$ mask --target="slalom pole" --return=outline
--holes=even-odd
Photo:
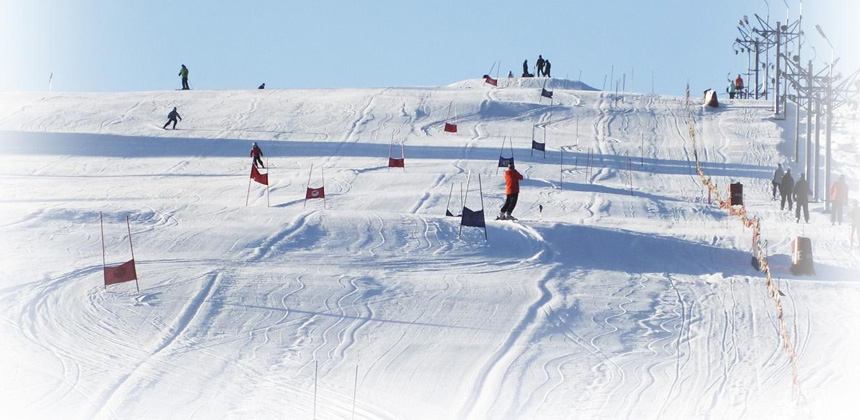
[[[324,176],[324,165],[321,169],[322,187],[324,192],[324,190],[325,185]],[[325,195],[323,192],[323,206],[325,210],[326,208],[326,200]]]
[[[544,160],[546,157],[546,148],[547,144],[546,135],[546,126],[544,126],[543,137],[544,147],[543,154]]]
[[[106,269],[105,245],[104,234],[103,216],[101,211],[99,212],[100,218],[101,232],[101,236],[103,252],[103,276],[104,278],[104,273]],[[106,292],[106,283],[103,278],[104,288]]]
[[[500,150],[500,158],[501,158],[503,153],[504,147],[505,142],[506,138],[503,138],[503,143]],[[498,175],[498,163],[496,166],[496,175]],[[468,181],[467,183],[467,193],[468,191]]]
[[[484,212],[484,217],[486,217],[486,215],[483,201],[483,197],[481,179],[480,173],[478,174],[479,186],[479,192],[481,200],[481,208],[483,214]],[[487,231],[486,224],[484,221],[485,240],[489,241],[488,240],[488,236]]]
[[[389,143],[388,156],[390,160],[391,158],[391,151],[393,140],[393,135],[392,138]],[[388,171],[390,172],[390,165],[389,163]]]
[[[314,389],[313,411],[313,419],[316,419],[316,413],[317,393],[318,371],[318,360],[315,360]]]
[[[467,177],[467,181],[466,192],[463,201],[463,208],[465,211],[466,205],[465,207],[467,197],[468,195],[469,187],[471,176],[471,170],[470,170]],[[462,223],[462,215],[461,217],[461,223],[458,234],[458,239],[461,237],[463,224]]]
[[[513,161],[514,157],[514,154],[512,144],[513,143],[512,138],[508,138],[509,142],[510,151],[511,153],[511,158]]]
[[[560,189],[563,190],[563,155],[564,151],[562,146],[560,149]]]
[[[251,178],[249,174],[248,189],[248,191],[246,197],[246,207],[248,206],[249,200],[250,189],[251,183]],[[252,172],[253,170],[253,162],[252,164]]]
[[[404,145],[402,140],[401,143],[401,156],[404,163],[403,169],[405,173],[405,150]]]
[[[267,208],[270,207],[270,191],[269,189],[270,185],[268,181],[266,185],[267,199]],[[270,171],[271,166],[269,165],[269,161],[268,156],[266,160],[267,174],[267,182],[268,180],[268,174],[270,174],[271,169]]]
[[[310,183],[313,166],[313,164],[312,163],[310,168],[309,175],[309,179],[306,185],[306,196],[304,201],[303,208],[306,207],[307,199],[307,189],[310,188]]]
[[[132,238],[130,228],[130,224],[129,217],[127,214],[127,224],[129,239],[130,250],[131,250],[132,262],[134,265],[134,254],[133,249]],[[137,277],[136,268],[135,269],[135,279],[137,291],[139,294],[140,290],[139,289],[139,285]]]
[[[453,184],[451,184],[451,187],[449,193],[448,199],[446,205],[446,212],[449,212],[450,210],[449,205],[450,207],[450,202],[451,196],[453,192]]]
[[[355,409],[357,392],[358,374],[358,365],[356,365],[355,373],[354,388],[353,402],[352,411],[352,419],[354,420],[355,416]]]

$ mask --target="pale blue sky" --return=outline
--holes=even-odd
[[[484,75],[495,61],[501,60],[503,77],[510,69],[518,76],[524,58],[533,66],[539,53],[553,62],[553,76],[577,79],[600,89],[614,66],[615,80],[627,76],[627,89],[650,93],[652,71],[656,93],[682,95],[688,79],[696,92],[712,86],[722,93],[727,74],[746,71],[746,55],[735,55],[732,48],[737,22],[744,14],[766,16],[769,2],[771,22],[797,16],[799,1],[784,0],[662,0],[458,1],[355,0],[345,1],[93,0],[0,0],[0,90],[45,91],[52,72],[54,91],[126,91],[179,89],[178,69],[183,62],[190,70],[190,83],[193,89],[252,89],[265,82],[268,88],[324,88],[444,85]],[[816,67],[829,60],[830,50],[812,26],[820,23],[842,59],[837,69],[847,73],[860,67],[858,52],[860,0],[807,1],[803,4],[805,30],[818,53]],[[812,58],[813,52],[807,47],[802,60]]]

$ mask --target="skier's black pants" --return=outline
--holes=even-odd
[[[253,163],[254,165],[258,167],[265,168],[261,159],[260,156],[254,156]]]
[[[796,221],[800,221],[801,210],[803,213],[805,222],[808,223],[809,219],[808,202],[795,201],[796,210],[795,208]]]
[[[172,118],[168,120],[163,127],[165,130],[171,122],[173,122],[173,127],[174,131],[176,129],[177,119],[173,118]]]
[[[500,211],[502,213],[512,213],[517,203],[518,197],[518,193],[514,193],[506,196],[506,200],[503,206]]]
[[[781,209],[782,211],[785,207],[786,201],[788,202],[788,208],[790,212],[792,209],[793,200],[791,196],[791,194],[782,194],[781,197]]]
[[[188,83],[188,79],[187,77],[183,77],[182,80],[182,89],[185,90],[190,90]]]

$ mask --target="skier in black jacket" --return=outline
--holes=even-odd
[[[796,222],[799,223],[802,210],[805,222],[809,223],[808,197],[811,192],[809,188],[808,183],[805,179],[805,175],[801,174],[797,182],[795,183],[793,191],[796,208],[795,212],[796,218]]]
[[[791,212],[793,203],[792,200],[792,196],[794,189],[794,181],[791,172],[790,168],[788,168],[780,183],[781,205],[781,210],[784,210],[785,205],[787,200],[789,212],[790,210]]]
[[[173,122],[173,127],[174,131],[176,129],[177,119],[182,120],[181,116],[178,114],[177,109],[175,106],[172,111],[168,114],[168,120],[162,128],[166,130],[168,125],[172,122]]]

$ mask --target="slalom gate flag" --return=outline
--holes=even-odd
[[[104,286],[136,280],[137,278],[134,259],[115,267],[104,267]]]
[[[541,96],[544,97],[549,98],[553,98],[553,92],[551,91],[547,91],[546,89],[542,88]]]
[[[540,151],[545,151],[545,143],[539,143],[534,140],[532,140],[532,149]]]
[[[486,81],[484,82],[493,86],[497,86],[498,84],[498,80],[488,76],[485,76],[484,80]]]
[[[306,195],[306,199],[320,199],[325,197],[324,187],[319,187],[321,188],[307,188]]]
[[[398,159],[393,158],[389,158],[388,168],[404,168],[405,159],[402,158]]]
[[[485,227],[484,213],[483,209],[479,211],[473,211],[467,208],[468,207],[463,207],[463,211],[461,221],[462,226],[481,227]]]
[[[500,156],[499,160],[498,167],[508,167],[509,164],[514,162],[514,158],[513,157],[509,158],[505,158]]]
[[[446,132],[453,133],[457,133],[457,124],[445,123],[444,131]]]
[[[252,165],[252,168],[250,177],[255,181],[259,183],[264,185],[268,185],[268,174],[261,174],[257,169],[255,165]]]

